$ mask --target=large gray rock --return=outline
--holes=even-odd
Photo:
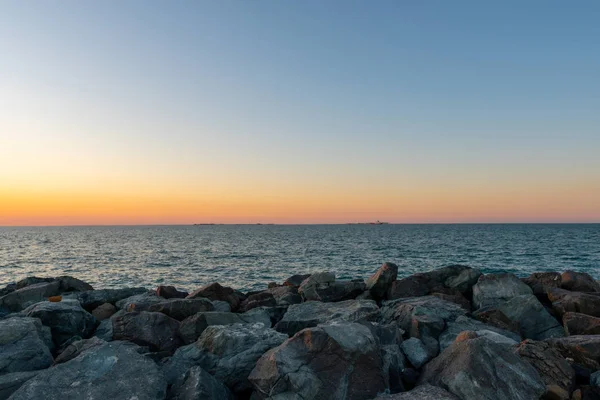
[[[561,287],[568,290],[572,291],[583,292],[600,292],[600,284],[593,279],[590,275],[586,273],[578,272],[568,270],[563,272],[561,276]]]
[[[534,293],[531,288],[514,275],[509,273],[495,274],[482,275],[473,287],[473,305],[475,309],[486,307],[495,307],[517,296],[524,295],[530,295]]]
[[[469,296],[473,286],[477,281],[481,273],[478,269],[474,269],[463,265],[454,265],[423,273],[418,273],[405,278],[394,281],[390,287],[386,295],[388,300],[416,297],[428,295],[433,293],[460,294]]]
[[[427,384],[419,386],[410,391],[401,393],[386,395],[381,395],[372,400],[459,400],[456,396],[441,388]]]
[[[365,325],[353,323],[339,323],[304,329],[278,347],[271,350],[262,356],[248,378],[256,390],[254,395],[259,399],[273,398],[284,399],[292,398],[308,400],[316,399],[347,400],[367,399],[381,392],[387,387],[382,369],[382,361],[376,339]]]
[[[200,312],[182,321],[179,328],[179,334],[185,344],[189,344],[195,342],[201,335],[208,326],[217,325],[226,325],[250,323],[263,323],[267,328],[271,328],[271,321],[267,312],[261,309],[254,309],[245,313],[241,314],[226,312]]]
[[[145,288],[138,287],[136,288],[106,289],[87,291],[73,294],[72,297],[78,300],[84,309],[91,312],[93,310],[103,304],[108,303],[115,305],[118,301],[147,292]]]
[[[236,324],[224,326],[210,326],[206,328],[196,343],[179,348],[171,358],[166,363],[163,369],[168,382],[172,383],[183,376],[190,367],[198,365],[213,375],[221,382],[234,392],[244,392],[251,388],[247,378],[259,358],[268,350],[281,344],[288,337],[267,327],[260,323],[255,324]]]
[[[277,306],[288,306],[294,304],[298,304],[302,302],[302,298],[298,292],[298,288],[291,286],[280,286],[267,289],[267,292],[271,293],[275,299]]]
[[[484,331],[489,331],[494,332],[507,338],[511,341],[506,343],[516,343],[520,342],[521,338],[519,334],[492,326],[470,318],[465,316],[460,316],[454,321],[448,322],[445,329],[439,337],[440,352],[443,351],[452,344],[460,333],[464,331],[473,331],[477,332]]]
[[[306,300],[318,300],[319,296],[317,290],[324,290],[335,283],[335,274],[330,272],[320,272],[311,275],[302,282],[298,289],[299,294]]]
[[[234,396],[229,389],[207,372],[197,365],[188,370],[184,376],[174,383],[169,392],[168,400],[233,400]]]
[[[26,372],[18,372],[0,375],[0,400],[5,400],[9,398],[12,393],[18,389],[26,382],[37,375],[41,371],[28,371]]]
[[[576,364],[594,371],[596,370],[600,370],[600,335],[574,335],[569,337],[547,339],[546,341],[550,346],[558,351],[565,358],[572,359],[574,364]]]
[[[214,306],[210,300],[203,298],[198,298],[196,299],[172,299],[150,305],[144,308],[136,307],[136,311],[160,312],[179,321],[181,321],[197,313],[201,312],[214,311]]]
[[[17,312],[22,310],[33,304],[46,300],[50,297],[58,295],[61,293],[61,285],[59,281],[53,281],[51,282],[44,282],[33,284],[11,292],[0,298],[0,310],[5,310],[11,312]]]
[[[0,320],[0,374],[29,371],[47,368],[53,363],[53,358],[49,346],[48,346],[51,341],[50,331],[47,327],[43,327],[41,323],[38,319],[30,318],[8,318],[10,319]]]
[[[425,316],[438,321],[442,321],[444,324],[455,320],[460,316],[468,314],[465,309],[454,303],[446,301],[434,296],[425,296],[423,297],[409,298],[383,302],[381,310],[381,317],[382,323],[389,323],[396,322],[401,329],[410,332],[415,318],[421,318]]]
[[[204,286],[189,294],[187,298],[191,299],[200,298],[200,297],[209,299],[210,300],[214,300],[225,301],[229,303],[232,311],[236,311],[241,303],[241,299],[235,292],[232,288],[228,287],[224,287],[217,283],[213,283],[208,285]]]
[[[55,360],[55,364],[58,364],[66,362],[78,356],[82,353],[92,348],[102,346],[107,342],[96,337],[91,337],[93,338],[75,341],[64,348],[56,358]]]
[[[156,294],[156,292],[149,291],[145,291],[145,292],[128,297],[120,300],[115,303],[117,309],[122,310],[126,312],[139,311],[147,311],[149,307],[153,305],[162,303],[166,301],[166,300]]]
[[[437,357],[425,366],[419,380],[419,384],[428,383],[445,389],[464,400],[478,399],[487,400],[529,400],[538,399],[545,391],[545,386],[538,373],[531,365],[522,360],[505,346],[494,342],[485,337],[479,337],[455,342]]]
[[[372,300],[349,300],[335,303],[326,303],[311,301],[300,304],[291,305],[281,321],[276,324],[275,329],[280,332],[284,332],[290,336],[303,329],[332,321],[347,321],[351,322],[362,321],[375,321],[379,316],[379,309],[376,303]]]
[[[600,317],[600,294],[596,293],[592,293],[574,292],[563,289],[550,289],[548,292],[548,297],[552,303],[552,307],[557,314],[561,316],[567,312],[576,312],[596,317]]]
[[[86,338],[92,335],[96,327],[97,323],[96,319],[88,312],[83,309],[77,301],[63,301],[61,302],[40,302],[29,307],[22,312],[26,316],[40,319],[43,325],[50,327],[54,343],[59,346],[73,337],[78,336],[82,338]]]
[[[413,366],[418,369],[425,365],[428,361],[432,359],[435,354],[432,355],[428,350],[424,343],[420,339],[412,337],[402,342],[401,347],[402,351]]]
[[[178,333],[180,322],[161,313],[141,311],[143,312],[129,312],[115,318],[111,318],[113,340],[127,340],[142,346],[149,346],[152,351],[164,351],[171,352],[175,350],[181,343]]]
[[[553,337],[560,337],[564,336],[564,330],[559,321],[552,317],[540,302],[534,295],[520,295],[502,303],[498,306],[498,310],[519,328],[519,332],[524,339],[542,340]]]
[[[386,262],[366,281],[366,289],[370,291],[371,296],[375,299],[379,300],[384,298],[387,292],[390,288],[393,282],[397,279],[398,267],[396,264]]]
[[[138,353],[132,345],[117,342],[112,342],[89,350],[70,361],[46,370],[29,380],[12,395],[11,400],[27,400],[32,399],[61,400],[100,399],[123,400],[141,399],[150,400],[163,400],[166,396],[167,383],[154,362]]]
[[[525,340],[515,347],[515,352],[524,360],[530,364],[537,370],[546,386],[546,392],[562,393],[561,398],[568,400],[575,383],[575,371],[571,366],[561,355],[558,351],[550,347],[548,343],[529,340]],[[558,386],[558,390],[553,386]]]

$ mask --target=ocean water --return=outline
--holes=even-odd
[[[97,288],[114,288],[126,286],[144,286],[151,288],[163,283],[190,290],[214,281],[243,290],[263,289],[271,281],[280,282],[292,274],[334,270],[338,279],[367,278],[386,260],[399,264],[399,277],[458,263],[480,268],[484,273],[511,272],[523,277],[535,271],[562,271],[568,269],[587,272],[600,279],[600,224],[460,224],[454,225],[236,225],[192,226],[36,227],[0,227],[0,286],[31,275],[42,276],[70,275],[85,280]]]

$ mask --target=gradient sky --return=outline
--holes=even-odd
[[[0,225],[131,224],[223,222],[319,223],[380,220],[395,222],[600,222],[600,1],[322,1],[261,0],[243,1],[52,1],[0,0]]]

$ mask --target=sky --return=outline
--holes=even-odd
[[[0,225],[180,224],[201,223],[337,223],[381,220],[396,223],[503,222],[600,222],[600,1],[385,1],[326,0],[112,1],[66,0],[60,1],[0,0]]]

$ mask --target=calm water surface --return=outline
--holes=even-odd
[[[338,278],[366,278],[386,260],[400,265],[400,275],[405,276],[458,262],[479,268],[486,272],[511,272],[524,277],[532,272],[571,269],[587,272],[600,279],[600,224],[506,224],[472,225],[322,225],[300,226],[250,225],[109,227],[38,227],[0,228],[0,286],[31,275],[44,276],[71,275],[89,282],[96,288],[112,288],[126,286],[142,286],[153,287],[159,284],[171,284],[188,290],[215,281],[245,290],[264,288],[269,281],[281,281],[293,274],[335,270]]]

